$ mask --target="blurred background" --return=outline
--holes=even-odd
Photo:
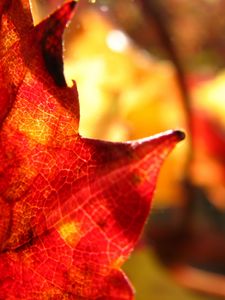
[[[188,138],[178,146],[163,166],[158,182],[151,213],[144,233],[135,251],[123,268],[136,288],[136,300],[158,299],[163,300],[188,300],[225,299],[225,0],[81,0],[74,18],[65,34],[65,72],[68,85],[75,79],[78,86],[81,113],[80,132],[83,136],[116,141],[122,141],[141,138],[166,130],[175,128],[185,129]],[[34,20],[37,23],[64,1],[60,0],[32,0]]]

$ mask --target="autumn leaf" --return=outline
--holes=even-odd
[[[79,88],[81,119],[78,131],[83,135],[94,138],[118,141],[137,139],[168,129],[178,124],[183,128],[187,127],[185,114],[182,105],[182,99],[178,85],[174,67],[170,62],[157,59],[145,51],[132,41],[128,37],[108,15],[100,10],[94,9],[96,5],[90,5],[85,9],[80,9],[76,17],[76,22],[71,23],[70,34],[65,36],[66,48],[64,62],[65,75],[68,82],[75,78]],[[180,206],[184,204],[183,189],[180,183],[184,176],[189,145],[187,140],[178,147],[166,161],[158,179],[157,192],[154,202],[154,207],[171,206]],[[92,98],[92,109],[88,109]],[[79,23],[79,29],[76,28]]]
[[[148,214],[159,168],[169,152],[184,136],[181,131],[171,131],[146,139],[123,143],[104,142],[81,137],[78,132],[79,116],[79,105],[76,84],[72,88],[67,87],[63,73],[62,46],[62,34],[74,11],[75,1],[69,1],[37,26],[33,26],[28,0],[3,0],[0,5],[1,22],[0,37],[1,41],[0,56],[1,95],[0,118],[1,125],[0,142],[0,299],[133,299],[133,290],[126,277],[120,269],[121,265],[129,255],[139,237]]]

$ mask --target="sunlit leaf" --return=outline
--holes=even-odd
[[[120,269],[121,265],[129,255],[140,235],[149,211],[159,169],[164,159],[177,142],[185,137],[181,131],[171,131],[146,139],[123,143],[115,143],[89,139],[81,137],[78,132],[79,118],[79,106],[76,85],[71,88],[67,87],[63,73],[62,50],[62,35],[65,27],[72,15],[75,5],[75,1],[68,1],[52,15],[35,27],[32,22],[28,0],[5,0],[0,5],[1,20],[0,41],[1,45],[0,56],[1,123],[0,146],[0,299],[133,299],[133,290],[126,277]]]

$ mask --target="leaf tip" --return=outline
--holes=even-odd
[[[72,17],[74,13],[75,5],[76,7],[77,2],[72,0],[65,3],[59,8],[51,15],[37,26],[36,25],[37,30],[42,46],[43,57],[47,68],[52,77],[57,85],[61,87],[67,87],[66,81],[64,76],[63,63],[63,49],[62,44],[63,34],[65,29]]]
[[[173,133],[175,137],[176,137],[178,142],[184,140],[186,136],[185,132],[181,130],[174,130]]]

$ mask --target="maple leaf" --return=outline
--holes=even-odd
[[[75,1],[69,1],[37,26],[33,26],[28,0],[3,0],[0,5],[1,22],[0,35],[0,77],[0,120],[1,124],[0,143],[0,299],[133,299],[133,290],[125,275],[119,268],[133,249],[142,229],[149,212],[151,200],[160,166],[169,152],[184,135],[179,131],[172,131],[147,139],[123,143],[116,143],[94,140],[81,137],[78,132],[79,116],[78,96],[75,84],[72,88],[67,87],[63,72],[62,47],[62,34],[74,11]]]

